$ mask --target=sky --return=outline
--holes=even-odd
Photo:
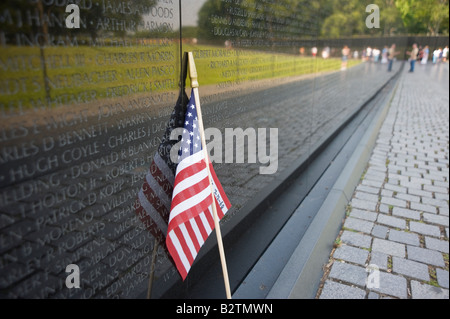
[[[207,0],[181,0],[182,8],[182,13],[183,25],[186,26],[196,26],[197,24],[198,17],[198,13],[201,8],[203,5]]]

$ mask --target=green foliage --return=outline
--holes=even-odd
[[[449,0],[396,0],[395,3],[401,15],[403,23],[410,33],[426,33],[431,35],[448,34],[449,30]]]

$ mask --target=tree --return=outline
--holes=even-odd
[[[409,33],[426,33],[433,36],[439,35],[441,33],[449,33],[449,0],[396,0],[395,3],[401,15],[403,22]]]
[[[377,0],[373,2],[378,5],[380,9],[381,25],[381,33],[385,36],[393,35],[397,33],[403,33],[405,30],[401,15],[399,10],[396,5],[395,0]]]
[[[365,9],[366,6],[360,0],[340,0],[335,2],[333,13],[325,19],[322,28],[322,35],[326,37],[336,37],[351,36],[357,34],[364,34],[367,30],[365,23],[366,14]]]

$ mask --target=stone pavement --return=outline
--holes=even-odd
[[[449,298],[449,88],[449,64],[430,65],[424,66],[419,64],[414,73],[408,73],[407,66],[403,70],[387,116],[381,129],[368,165],[348,205],[343,226],[331,252],[329,262],[324,269],[324,276],[316,297],[322,299],[362,299],[399,298],[404,299]]]

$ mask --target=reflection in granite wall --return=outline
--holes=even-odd
[[[362,48],[352,52],[345,69],[341,62],[343,43],[335,40],[332,47],[316,47],[321,17],[321,9],[316,2],[267,0],[205,0],[193,1],[157,0],[126,1],[112,0],[6,0],[0,6],[0,298],[138,298],[146,295],[155,240],[135,213],[133,205],[163,134],[178,96],[182,51],[193,51],[198,69],[205,124],[225,136],[225,129],[265,129],[266,147],[270,147],[270,128],[278,128],[278,156],[270,159],[277,168],[276,174],[260,174],[260,167],[270,165],[260,157],[252,163],[246,154],[243,164],[233,156],[230,164],[224,160],[227,150],[248,149],[257,137],[249,133],[241,142],[223,141],[222,150],[214,149],[216,171],[234,207],[222,223],[227,224],[245,207],[246,203],[266,186],[295,159],[303,155],[327,133],[335,128],[390,78],[382,64],[361,63]],[[158,251],[155,276],[159,289],[155,296],[161,295],[179,276],[161,247]],[[74,263],[80,268],[80,289],[68,289],[66,267]],[[73,2],[79,10],[65,10]]]

